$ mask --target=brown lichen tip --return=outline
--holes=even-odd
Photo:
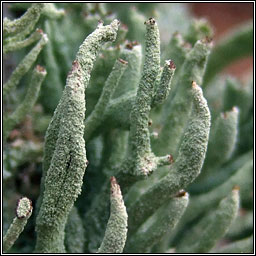
[[[71,71],[73,71],[79,68],[79,62],[76,60],[75,59],[72,63],[72,66]]]
[[[176,69],[176,66],[173,60],[168,60],[167,62],[167,66],[168,65],[170,69]]]
[[[128,49],[132,50],[133,48],[132,42],[130,42],[126,44],[125,48]]]
[[[119,62],[121,62],[123,64],[127,65],[128,63],[128,62],[120,58],[119,57]]]
[[[39,65],[37,65],[36,68],[37,71],[41,73],[44,73],[46,71],[45,68]]]
[[[148,124],[148,126],[152,126],[153,122],[152,119],[149,119]]]
[[[188,193],[184,190],[183,189],[179,191],[175,196],[176,197],[181,197],[188,196]]]
[[[234,185],[232,189],[232,191],[236,191],[235,190],[239,191],[240,189],[241,188],[237,185]]]
[[[170,163],[170,164],[174,163],[174,159],[172,155],[170,155],[172,154],[168,155],[168,160]]]
[[[201,42],[204,43],[208,44],[212,43],[213,39],[210,37],[206,36],[205,38],[201,39]]]
[[[112,196],[114,194],[121,194],[120,188],[117,182],[115,177],[113,175],[110,179],[111,187],[111,192]]]
[[[192,88],[196,89],[198,86],[195,81],[192,81]]]
[[[102,19],[99,19],[98,22],[98,27],[103,26],[104,23]]]
[[[144,24],[147,25],[155,25],[156,23],[155,19],[153,18],[149,18],[149,20],[145,21]]]
[[[134,46],[135,46],[139,44],[137,41],[133,41],[131,42],[127,42],[125,48],[128,49],[132,50]]]
[[[36,31],[37,33],[42,34],[43,34],[43,30],[42,29],[38,29],[37,27]]]
[[[17,218],[20,219],[22,219],[28,216],[29,216],[32,211],[33,207],[32,206],[32,201],[26,197],[23,197],[18,200],[16,210],[15,210]]]

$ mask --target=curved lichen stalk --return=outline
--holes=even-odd
[[[171,156],[167,155],[159,157],[155,156],[151,149],[150,134],[149,130],[150,122],[149,116],[152,107],[162,103],[167,97],[170,90],[170,83],[176,67],[172,61],[167,61],[164,68],[159,84],[156,81],[160,71],[160,38],[158,26],[155,19],[151,18],[145,22],[146,28],[146,32],[145,39],[146,43],[145,54],[145,59],[140,81],[138,86],[137,93],[132,105],[130,115],[130,128],[128,152],[126,160],[122,163],[117,176],[118,181],[123,190],[127,189],[132,184],[138,180],[145,178],[153,173],[158,167],[171,164],[170,160]]]
[[[64,231],[68,215],[72,208],[75,200],[81,192],[83,177],[87,164],[85,148],[84,133],[85,103],[85,90],[89,81],[92,68],[101,45],[105,42],[115,40],[119,22],[115,19],[110,25],[106,26],[99,24],[98,28],[91,34],[86,39],[80,47],[75,60],[72,65],[72,69],[67,78],[66,86],[59,104],[55,112],[46,134],[44,168],[43,178],[44,184],[42,188],[42,201],[38,216],[36,225],[37,237],[36,251],[43,253],[61,253],[65,252],[64,241],[65,232]]]
[[[207,147],[210,127],[210,113],[205,99],[203,96],[201,88],[193,81],[191,91],[193,102],[193,109],[189,123],[183,135],[177,159],[174,159],[174,163],[169,173],[147,191],[135,201],[128,211],[129,219],[129,226],[133,229],[135,229],[148,217],[169,198],[178,192],[179,190],[184,188],[194,180],[199,174],[201,170],[205,156]]]

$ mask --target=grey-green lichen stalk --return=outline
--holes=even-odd
[[[115,40],[119,22],[115,19],[110,25],[106,26],[99,24],[98,29],[88,36],[80,47],[67,79],[66,86],[59,104],[56,110],[46,135],[44,166],[44,174],[43,178],[44,184],[42,188],[42,201],[37,218],[37,226],[36,224],[37,238],[36,251],[43,253],[63,253],[66,251],[64,245],[64,230],[68,215],[72,208],[75,200],[81,192],[83,177],[87,164],[85,148],[84,133],[85,103],[85,90],[88,84],[90,77],[90,73],[101,45],[105,42]]]
[[[157,208],[166,200],[171,196],[177,193],[180,189],[184,188],[194,180],[199,174],[201,170],[205,156],[207,147],[210,128],[210,113],[205,98],[203,97],[202,90],[195,82],[192,82],[192,88],[190,92],[193,100],[193,109],[188,126],[184,133],[177,158],[172,166],[172,170],[158,182],[154,185],[140,197],[138,198],[130,208],[128,212],[129,216],[129,223],[132,227],[136,227],[143,222],[145,218],[150,216],[154,211]]]
[[[111,177],[111,193],[110,198],[111,204],[110,215],[104,237],[101,245],[99,249],[98,248],[98,253],[122,253],[125,245],[127,233],[128,221],[128,217],[122,196],[120,188],[116,181],[115,177]]]
[[[10,249],[21,233],[26,225],[27,221],[30,217],[32,213],[32,209],[33,209],[31,200],[26,197],[22,197],[22,198],[18,200],[16,211],[16,216],[13,221],[11,225],[7,231],[3,239],[3,251],[5,252]]]
[[[3,246],[4,252],[69,253],[200,253],[214,252],[239,253],[252,252],[254,238],[248,234],[253,224],[252,199],[253,175],[252,138],[253,120],[252,109],[253,81],[242,84],[232,78],[222,82],[215,74],[232,61],[253,51],[252,22],[215,46],[211,43],[212,29],[205,20],[183,21],[191,23],[187,31],[180,28],[167,44],[164,39],[160,48],[160,29],[154,17],[147,19],[142,13],[152,16],[154,12],[151,4],[136,4],[138,9],[125,10],[115,6],[116,13],[108,14],[112,4],[90,3],[17,3],[8,5],[9,12],[25,11],[21,17],[14,20],[3,18],[3,52],[6,58],[11,56],[20,61],[3,86],[4,103],[3,130],[4,148],[4,233]],[[36,203],[35,219],[36,247],[28,238],[32,222],[26,229],[20,243],[15,243],[32,213],[32,202],[25,196],[18,201],[15,219],[11,219],[8,195],[13,192],[13,184],[17,194],[21,191],[33,200],[34,182],[26,183],[36,174],[28,169],[24,177],[18,171],[29,163],[38,169],[42,153],[43,161],[40,195]],[[34,134],[43,138],[45,133],[45,141],[35,149]],[[119,28],[119,21],[114,20],[117,16],[128,25]],[[164,15],[170,25],[176,15]],[[24,118],[31,113],[31,125]],[[17,173],[25,183],[16,182]],[[21,102],[16,104],[20,94],[25,96]],[[32,127],[32,135],[22,128]],[[222,247],[222,239],[228,239],[227,245]],[[26,85],[28,73],[31,73],[30,82]],[[103,26],[103,21],[111,25]],[[43,63],[45,68],[35,63]],[[159,17],[160,24],[164,21]]]

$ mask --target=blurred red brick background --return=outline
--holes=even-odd
[[[219,39],[231,29],[235,27],[240,24],[253,19],[254,9],[254,3],[190,3],[189,7],[194,15],[194,16],[199,17],[204,17],[208,19],[214,28],[215,34],[214,39],[217,43]],[[242,80],[249,74],[251,74],[253,67],[253,57],[248,57],[237,62],[228,67],[224,72],[230,74],[237,77]]]

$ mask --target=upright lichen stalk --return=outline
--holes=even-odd
[[[85,103],[85,90],[88,84],[90,78],[90,74],[99,49],[102,44],[107,41],[111,41],[115,39],[119,21],[115,20],[109,25],[104,27],[100,24],[95,32],[88,36],[80,47],[67,79],[66,86],[59,104],[56,110],[46,135],[43,184],[42,189],[42,201],[37,218],[36,230],[37,232],[37,240],[36,251],[43,253],[63,253],[66,251],[64,246],[65,230],[65,225],[69,214],[77,197],[81,192],[83,177],[87,164],[85,148],[84,133]]]
[[[234,60],[252,53],[253,24],[241,27],[221,42],[212,43],[213,30],[205,19],[196,20],[186,19],[187,13],[175,3],[170,7],[164,4],[132,4],[73,3],[60,3],[61,9],[57,9],[53,3],[8,3],[9,11],[25,11],[22,16],[14,20],[3,18],[3,54],[13,52],[29,46],[18,54],[4,55],[20,61],[3,86],[4,106],[3,126],[4,152],[4,229],[3,252],[30,252],[54,254],[91,253],[238,253],[253,252],[253,206],[252,202],[253,172],[252,135],[253,127],[253,79],[246,84],[231,78],[225,80],[215,75]],[[168,43],[164,40],[160,43],[161,24],[176,24],[179,15],[181,19],[178,26],[186,23],[187,28],[178,28]],[[12,218],[10,193],[26,193],[31,200],[22,196],[17,205],[16,217]],[[15,243],[31,215],[32,220],[21,237],[19,243]],[[40,194],[37,199],[37,181],[42,168]],[[145,18],[157,14],[152,8],[157,8],[160,14],[158,24],[154,18]],[[37,238],[35,248],[29,237],[35,230]],[[119,26],[117,16],[128,25]],[[35,210],[32,216],[32,203],[36,200]],[[32,69],[28,86],[26,76]],[[16,104],[21,95],[26,95],[20,103]],[[35,64],[41,61],[45,67]],[[222,239],[228,244],[222,247]]]

